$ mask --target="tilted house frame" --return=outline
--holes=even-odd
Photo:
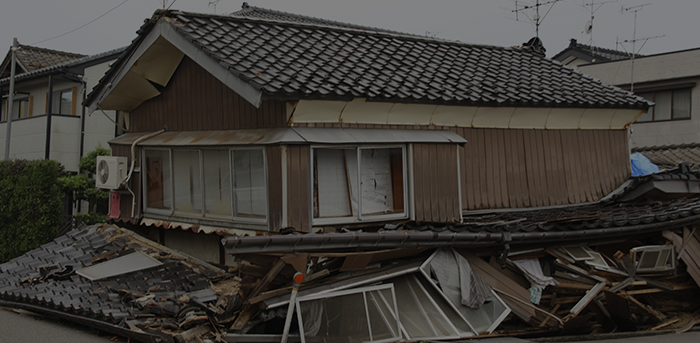
[[[463,211],[571,204],[597,200],[619,186],[630,175],[627,127],[650,106],[643,98],[593,79],[523,48],[480,46],[345,24],[251,7],[227,16],[158,10],[142,27],[127,53],[114,65],[87,100],[90,109],[118,110],[126,113],[129,132],[109,142],[114,155],[132,158],[136,167],[128,183],[136,198],[121,190],[120,219],[146,225],[191,228],[195,231],[237,233],[242,229],[277,232],[288,227],[300,232],[313,232],[325,227],[413,220],[423,222],[460,222]]]

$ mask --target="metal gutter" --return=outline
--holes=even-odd
[[[700,214],[680,219],[631,226],[571,231],[541,232],[499,232],[495,233],[485,232],[439,232],[407,231],[385,232],[362,232],[292,235],[264,236],[231,236],[221,239],[228,254],[258,253],[290,253],[314,251],[331,251],[339,249],[354,249],[415,248],[453,246],[477,246],[511,244],[520,244],[536,242],[558,242],[591,238],[599,238],[603,236],[610,238],[625,235],[632,235],[677,228],[700,223]]]

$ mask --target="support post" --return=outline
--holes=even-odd
[[[292,291],[289,302],[288,309],[282,336],[281,343],[287,343],[289,331],[290,330],[291,322],[294,311],[294,306],[299,287],[302,282],[303,282],[304,276],[302,273],[298,272],[294,274]]]
[[[46,131],[45,154],[45,158],[46,160],[50,159],[51,134],[51,130],[53,94],[53,79],[52,75],[49,75],[48,87],[47,106],[47,122]]]
[[[10,152],[11,131],[12,113],[13,113],[14,91],[16,68],[16,52],[19,47],[17,38],[13,38],[13,45],[11,49],[12,53],[11,62],[11,68],[10,85],[8,103],[7,121],[6,134],[5,151],[5,155],[4,159],[8,161]]]

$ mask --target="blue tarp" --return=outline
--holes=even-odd
[[[632,172],[632,176],[637,176],[646,175],[654,173],[659,172],[659,167],[650,161],[647,157],[642,154],[637,152],[630,155],[631,161]]]

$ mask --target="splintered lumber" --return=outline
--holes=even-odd
[[[597,284],[590,290],[588,292],[570,311],[569,315],[564,319],[565,322],[573,318],[579,314],[602,290],[605,286],[605,282],[601,282]]]
[[[655,310],[649,306],[642,303],[628,293],[625,297],[640,308],[649,314],[654,317],[660,322],[666,320],[666,316],[662,313],[659,312]]]
[[[552,318],[548,316],[540,323],[539,327],[543,327],[547,325],[548,321]],[[554,313],[556,313],[559,308],[560,308],[561,304],[556,304],[552,310],[549,312]]]
[[[681,247],[685,244],[686,246],[681,258],[686,265],[688,274],[692,277],[696,284],[700,287],[700,243],[697,238],[697,232],[692,236],[689,235],[689,230],[685,229],[687,231],[685,239],[670,231],[663,231],[663,236],[672,242],[676,253],[680,252]]]
[[[257,310],[255,306],[251,306],[251,303],[247,300],[257,295],[266,288],[269,284],[287,263],[280,258],[276,262],[269,271],[255,287],[246,297],[243,308],[233,325],[231,326],[231,330],[241,330],[243,327]]]
[[[651,328],[650,331],[654,331],[665,327],[673,324],[679,321],[681,319],[677,318],[676,318],[665,321],[656,326]]]
[[[460,254],[465,257],[475,272],[490,286],[508,294],[526,303],[529,303],[530,295],[529,291],[512,280],[480,258],[461,249]],[[528,323],[531,318],[535,317],[535,310],[523,304],[508,297],[501,297],[504,302],[510,307],[513,313]]]

